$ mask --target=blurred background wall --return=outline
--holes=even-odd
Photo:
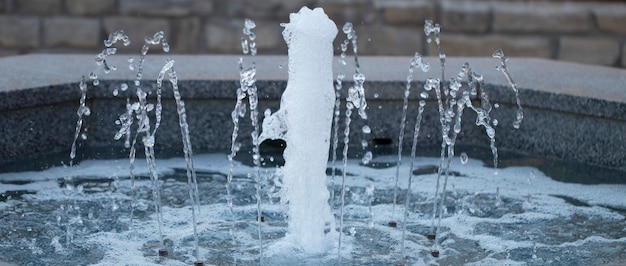
[[[134,43],[118,52],[138,54],[145,36],[163,29],[174,54],[241,54],[240,40],[244,17],[255,20],[259,54],[286,54],[287,47],[282,39],[280,22],[288,22],[289,13],[297,12],[301,6],[322,7],[340,29],[347,20],[354,24],[359,37],[360,53],[366,55],[397,55],[412,56],[414,52],[436,56],[436,46],[427,43],[423,31],[424,19],[430,19],[441,24],[443,50],[449,56],[489,56],[497,48],[502,48],[508,56],[536,57],[626,68],[626,1],[569,1],[547,0],[543,1],[519,0],[490,1],[468,0],[431,1],[427,0],[154,0],[0,0],[0,57],[32,53],[78,53],[97,54],[104,46],[101,42],[115,29],[124,29]],[[336,44],[343,39],[345,35],[339,34]]]

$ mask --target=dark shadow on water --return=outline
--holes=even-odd
[[[607,168],[580,163],[549,159],[524,154],[504,149],[499,149],[499,155],[498,168],[502,169],[510,167],[521,167],[528,166],[536,168],[554,180],[559,182],[585,184],[626,184],[626,171]],[[0,161],[0,173],[31,171],[40,171],[53,167],[69,165],[69,156],[67,152],[42,155],[31,158],[22,158],[9,161]],[[283,156],[283,152],[287,144],[282,140],[266,140],[260,144],[261,162],[261,168],[273,168],[283,166],[285,162]],[[128,160],[128,149],[121,147],[82,147],[73,164],[80,164],[82,160],[103,159],[113,159]],[[395,156],[396,148],[388,144],[388,140],[384,139],[375,141],[386,145],[373,145],[374,160],[367,165],[361,166],[377,169],[396,167],[396,162],[392,160],[382,161],[377,161],[376,157],[386,155]],[[472,159],[477,159],[482,161],[486,167],[493,167],[493,161],[491,151],[488,147],[463,145],[459,145],[455,148],[457,156],[453,160],[459,160],[458,155],[464,152]],[[417,157],[439,157],[439,145],[430,146],[420,146],[417,151]],[[250,147],[243,147],[234,159],[246,166],[253,166]],[[184,156],[180,150],[157,150],[157,159],[163,159]],[[438,172],[435,166],[423,166],[414,171],[414,175],[430,174]],[[463,171],[461,167],[450,172],[454,176],[463,176]],[[359,158],[363,155],[357,152],[348,156],[352,159]],[[218,152],[226,154],[226,151],[199,151],[195,153]],[[137,152],[137,160],[143,160],[143,153]],[[337,165],[342,163],[339,155]],[[409,154],[404,154],[405,160]]]

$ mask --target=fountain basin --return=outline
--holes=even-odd
[[[513,58],[509,60],[510,70],[519,87],[526,115],[522,126],[518,131],[510,127],[513,117],[514,97],[503,76],[494,69],[495,60],[488,58],[447,58],[447,76],[454,76],[464,62],[470,62],[472,69],[482,74],[492,102],[501,105],[492,115],[499,120],[496,144],[500,148],[552,159],[559,159],[626,171],[626,135],[618,133],[626,131],[626,70],[529,58]],[[96,68],[91,55],[27,55],[0,59],[0,71],[11,74],[0,77],[2,137],[7,140],[0,148],[0,161],[3,165],[16,159],[66,152],[71,145],[72,137],[76,118],[75,111],[80,95],[78,84],[81,72],[85,75]],[[155,77],[167,58],[176,59],[182,95],[187,104],[191,136],[194,146],[198,151],[227,150],[230,144],[230,117],[235,91],[238,86],[237,56],[214,56],[157,55],[148,57],[145,68],[145,77]],[[410,58],[400,57],[362,57],[362,70],[367,76],[367,90],[373,144],[393,146],[397,139],[405,78]],[[111,138],[118,126],[113,123],[125,108],[126,96],[134,97],[128,72],[117,71],[100,77],[102,83],[95,89],[89,87],[88,102],[93,114],[87,118],[88,138],[83,145],[88,147],[122,148],[123,142]],[[257,56],[260,110],[267,108],[278,109],[279,98],[287,84],[286,56]],[[158,149],[180,150],[176,116],[172,104],[165,104],[164,125],[157,140]],[[427,104],[423,123],[425,127],[419,145],[439,144],[438,132],[437,123],[436,105]],[[488,142],[481,128],[472,126],[474,118],[467,116],[458,141],[460,145],[484,145]],[[115,97],[112,91],[126,81],[131,89]],[[421,86],[426,78],[436,75],[431,73],[415,74],[416,86]],[[334,73],[351,71],[336,64]],[[173,101],[172,93],[165,90],[165,100]],[[125,60],[119,57],[116,65],[125,66]],[[408,148],[411,136],[407,134],[404,143]],[[415,103],[410,106],[409,114],[416,112]],[[436,63],[435,58],[425,58],[426,62]],[[419,98],[416,92],[412,94],[412,100]],[[154,82],[144,82],[154,89]]]
[[[440,259],[430,257],[430,242],[423,235],[428,229],[434,183],[432,171],[417,174],[407,229],[409,233],[407,262],[421,264],[460,264],[465,263],[546,265],[596,264],[624,260],[626,203],[621,196],[625,190],[625,157],[626,101],[623,91],[626,71],[534,59],[511,58],[509,68],[520,88],[526,116],[519,131],[511,128],[511,118],[516,108],[514,98],[503,77],[493,68],[496,61],[484,58],[448,58],[449,77],[466,61],[484,76],[491,101],[500,105],[492,114],[500,120],[496,143],[501,151],[513,151],[526,156],[500,154],[501,166],[505,168],[496,176],[478,160],[470,160],[469,166],[460,166],[456,160],[451,168],[459,173],[446,208]],[[68,262],[114,264],[123,250],[136,250],[132,258],[125,258],[127,263],[192,264],[188,203],[183,200],[185,192],[182,166],[180,137],[172,95],[166,90],[162,125],[157,136],[157,157],[163,182],[167,245],[172,257],[160,258],[155,254],[154,215],[148,206],[148,181],[139,182],[141,193],[137,217],[142,223],[136,239],[128,231],[128,190],[126,151],[122,142],[112,140],[118,127],[114,122],[125,108],[126,96],[133,96],[130,77],[115,72],[101,78],[99,87],[89,87],[88,104],[92,112],[85,122],[88,134],[78,147],[80,165],[74,168],[50,167],[67,163],[76,117],[79,94],[77,72],[86,74],[95,69],[91,56],[30,55],[0,59],[0,70],[13,75],[1,77],[0,104],[3,144],[0,151],[0,175],[4,228],[16,247],[6,256],[11,263],[60,264]],[[384,165],[393,161],[397,138],[404,86],[409,57],[362,57],[361,69],[367,76],[369,125],[372,129],[370,144],[376,150],[373,165],[383,166],[379,170],[359,165],[357,160],[350,161],[349,168],[345,235],[349,250],[342,253],[355,264],[386,264],[398,262],[399,231],[385,227],[389,212],[392,169]],[[230,115],[234,102],[234,90],[239,87],[236,56],[149,56],[144,77],[155,77],[166,58],[176,59],[182,96],[185,100],[195,153],[226,151],[230,146],[231,121]],[[255,264],[254,231],[253,185],[246,177],[247,167],[242,165],[236,174],[236,195],[242,196],[235,203],[240,221],[236,228],[250,243],[237,248],[229,245],[224,192],[219,189],[224,183],[227,161],[223,154],[196,156],[200,182],[201,198],[200,237],[203,254],[215,254],[205,260],[210,264],[229,264],[237,252],[240,264]],[[277,110],[281,93],[287,84],[286,56],[258,56],[256,60],[261,109]],[[465,147],[487,147],[488,140],[482,129],[474,126],[474,117],[467,115],[457,143],[457,154],[465,150],[471,158],[478,158],[479,150]],[[420,146],[427,157],[429,148],[439,143],[438,115],[431,96],[424,115]],[[271,243],[285,235],[285,217],[281,206],[264,202],[266,242]],[[334,251],[317,258],[285,255],[269,247],[266,264],[339,264]],[[565,184],[527,166],[544,167],[553,163],[545,158],[569,161],[552,168],[566,173],[563,181],[598,185]],[[367,185],[375,186],[374,215],[369,217],[364,194]],[[567,176],[577,171],[577,167],[598,169],[581,181]],[[64,230],[75,224],[75,246],[66,244]],[[425,169],[438,163],[435,158],[419,158],[417,164]],[[131,88],[115,97],[112,92],[125,81]],[[415,74],[416,86],[421,86],[428,74]],[[580,250],[589,251],[590,255],[571,255]],[[144,169],[139,164],[138,176],[146,176]],[[250,132],[250,128],[244,123],[240,132]],[[249,139],[241,138],[244,147],[250,146]],[[125,59],[121,58],[113,64],[124,66]],[[154,83],[145,79],[144,84],[154,89]],[[401,172],[408,172],[406,158]],[[416,114],[413,101],[409,114]],[[41,224],[55,228],[48,232]],[[432,65],[437,58],[426,58]],[[411,145],[408,135],[403,143]],[[348,70],[337,67],[335,73]],[[80,206],[80,211],[68,207]]]

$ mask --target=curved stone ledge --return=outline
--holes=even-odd
[[[501,122],[497,129],[497,147],[540,156],[569,160],[618,169],[626,170],[626,100],[626,70],[528,58],[511,58],[507,64],[513,79],[519,84],[525,116],[521,129],[515,131],[511,126],[515,108],[513,94],[503,75],[494,68],[498,61],[491,58],[447,58],[446,77],[455,76],[464,62],[469,62],[473,70],[484,75],[486,89],[492,102],[501,104],[492,114]],[[3,140],[0,150],[0,163],[44,154],[69,151],[76,122],[76,110],[80,96],[78,85],[81,76],[86,76],[93,71],[100,76],[100,84],[95,88],[89,83],[88,103],[93,113],[85,122],[89,137],[82,145],[86,147],[123,146],[122,142],[112,141],[117,128],[114,122],[125,109],[126,97],[133,98],[132,81],[135,75],[128,68],[127,56],[113,57],[108,62],[117,65],[118,70],[106,75],[96,66],[93,55],[28,55],[0,59],[0,114],[1,133]],[[174,59],[182,95],[186,102],[192,141],[196,151],[224,149],[230,146],[230,132],[232,128],[230,113],[234,104],[235,90],[239,85],[238,56],[210,55],[205,56],[158,55],[147,56],[143,84],[147,90],[154,89],[157,73],[168,58]],[[360,57],[361,69],[367,79],[366,87],[369,99],[369,122],[372,129],[372,138],[392,140],[391,146],[396,145],[404,89],[410,57]],[[256,61],[258,83],[262,110],[269,108],[276,111],[287,76],[287,56],[259,56],[243,58],[247,62]],[[164,149],[177,148],[181,144],[170,86],[165,84],[163,124],[157,136],[157,144]],[[420,143],[426,145],[439,143],[439,125],[435,104],[429,103],[425,112]],[[478,145],[489,145],[482,129],[474,126],[475,115],[466,112],[463,119],[464,132],[459,136],[459,144]],[[415,86],[421,86],[427,77],[439,77],[439,58],[428,57],[424,60],[432,65],[430,73],[414,73]],[[124,82],[129,84],[129,90],[115,97],[111,92]],[[335,65],[335,73],[343,72],[349,75],[353,71],[350,60],[348,66]],[[410,136],[406,133],[404,144],[410,146]],[[409,111],[416,113],[413,101]],[[417,99],[417,93],[412,93],[412,99]],[[244,123],[242,130],[249,130]]]

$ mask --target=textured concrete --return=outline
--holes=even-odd
[[[515,131],[511,126],[515,112],[514,95],[503,75],[494,68],[497,61],[490,58],[447,58],[446,77],[455,76],[464,62],[469,62],[473,71],[481,73],[485,80],[484,88],[492,102],[501,105],[491,114],[501,122],[496,128],[498,147],[535,155],[568,160],[626,170],[626,117],[626,71],[613,68],[559,62],[541,59],[511,58],[507,64],[513,78],[519,85],[525,116],[521,129]],[[106,75],[95,64],[93,56],[75,55],[28,55],[0,59],[0,72],[9,74],[0,76],[0,122],[3,126],[0,133],[6,141],[0,148],[0,162],[42,154],[69,151],[74,130],[79,94],[77,83],[81,76],[93,71],[100,76],[101,84],[94,88],[90,83],[88,104],[93,112],[85,121],[89,138],[81,143],[81,152],[87,147],[122,147],[123,143],[112,141],[118,126],[114,122],[125,109],[126,97],[135,98],[132,82],[134,75],[129,69],[126,56],[110,58],[109,62],[118,66],[118,70]],[[187,104],[187,111],[194,148],[199,151],[226,149],[230,144],[230,113],[234,104],[235,90],[239,85],[237,56],[211,56],[158,55],[147,57],[142,88],[152,92],[155,88],[154,79],[167,58],[174,58],[182,95]],[[369,109],[369,124],[372,129],[372,139],[392,140],[391,146],[396,145],[404,86],[410,57],[361,57],[361,71],[366,74]],[[266,108],[277,109],[280,96],[286,85],[287,72],[285,56],[261,56],[255,58],[262,111]],[[164,117],[157,139],[157,147],[164,149],[176,149],[181,145],[172,93],[168,83],[164,88]],[[427,103],[420,141],[423,145],[439,143],[439,123],[433,94]],[[474,126],[475,115],[468,111],[463,118],[463,130],[458,143],[472,145],[489,145],[482,128]],[[431,73],[416,73],[413,92],[419,90],[426,78],[439,76],[438,58],[425,58],[431,65]],[[111,93],[123,83],[129,84],[130,89],[116,97]],[[350,74],[353,67],[336,64],[334,72]],[[409,119],[415,115],[417,93],[412,93]],[[404,144],[408,145],[410,137],[407,133]],[[249,130],[248,125],[244,124],[242,130]]]

